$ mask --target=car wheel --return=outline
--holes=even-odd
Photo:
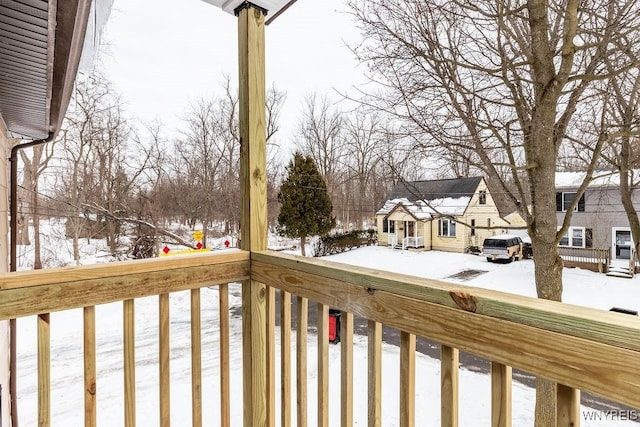
[[[515,262],[516,257],[515,252],[509,259],[509,263],[513,262],[514,260]]]
[[[492,262],[492,258],[490,257],[485,258],[487,259],[487,262]]]

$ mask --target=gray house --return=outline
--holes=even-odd
[[[560,246],[573,247],[611,248],[611,260],[629,260],[633,246],[631,233],[628,221],[622,205],[619,190],[619,174],[608,171],[594,173],[594,178],[575,207],[568,232],[560,241]],[[562,224],[565,215],[576,195],[577,190],[585,175],[585,172],[556,172],[556,207],[558,224]],[[633,197],[635,208],[640,210],[640,193],[634,192]],[[637,180],[640,175],[640,171],[633,171],[632,176]]]

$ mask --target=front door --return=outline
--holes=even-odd
[[[623,259],[627,260],[630,259],[633,246],[630,228],[614,227],[612,230],[612,259]]]

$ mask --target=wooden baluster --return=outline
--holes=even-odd
[[[95,306],[90,306],[83,309],[83,322],[84,372],[84,400],[85,422],[85,427],[96,427],[96,344],[95,321]]]
[[[381,427],[381,365],[382,353],[381,349],[382,337],[382,325],[369,319],[368,324],[368,427]]]
[[[281,302],[280,311],[281,343],[281,427],[291,427],[291,293],[280,291]]]
[[[220,425],[223,427],[230,427],[230,373],[229,350],[229,332],[230,328],[229,313],[228,284],[221,284],[219,287],[219,321],[220,335],[219,340],[220,350],[220,390],[221,420]]]
[[[353,314],[342,311],[341,316],[340,334],[341,340],[341,427],[353,427]]]
[[[492,394],[491,405],[491,423],[492,427],[511,427],[512,423],[512,367],[495,362],[491,362],[491,390]]]
[[[318,427],[328,427],[328,418],[329,406],[328,402],[329,394],[329,357],[328,353],[329,335],[328,325],[329,319],[329,306],[319,303],[317,305],[317,336],[318,340],[317,357],[318,368],[317,381],[317,423]]]
[[[557,384],[557,427],[579,427],[580,423],[580,390],[575,389],[561,384]]]
[[[191,383],[192,393],[192,427],[202,427],[202,361],[201,356],[202,352],[201,329],[201,296],[200,289],[193,289],[190,291],[191,331],[191,373],[192,379]]]
[[[416,339],[415,335],[401,331],[400,344],[400,427],[413,427],[415,424],[415,361]]]
[[[46,427],[50,426],[50,338],[50,315],[48,313],[38,315],[37,319],[38,343],[38,423],[39,427]]]
[[[459,353],[458,349],[452,348],[441,344],[441,425],[444,427],[458,427],[458,379]]]
[[[308,311],[308,302],[307,298],[297,297],[297,308],[296,317],[297,321],[296,336],[296,371],[297,393],[297,427],[307,427],[307,333]]]
[[[170,427],[170,334],[169,311],[169,294],[161,294],[159,297],[159,366],[160,388],[159,392],[160,424],[161,427]]]
[[[267,361],[266,365],[267,371],[267,418],[268,426],[272,427],[275,426],[275,402],[276,398],[275,383],[275,308],[276,304],[275,297],[275,288],[267,286],[266,291],[267,296],[266,305],[266,309],[267,321],[266,325],[267,331],[266,335],[267,343]]]
[[[124,360],[124,409],[125,427],[135,427],[136,423],[136,406],[135,365],[135,301],[132,299],[123,301]]]

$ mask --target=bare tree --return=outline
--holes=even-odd
[[[74,259],[78,262],[80,258],[78,242],[81,236],[105,238],[111,254],[115,256],[119,251],[121,223],[117,218],[127,216],[131,198],[139,177],[147,165],[148,157],[138,144],[139,140],[133,138],[128,119],[124,115],[120,100],[106,79],[99,75],[93,75],[83,80],[79,81],[60,136],[61,160],[64,171],[60,176],[62,183],[58,188],[58,198],[64,201],[68,211],[67,232],[72,238]]]
[[[327,184],[329,196],[334,200],[341,180],[340,160],[344,152],[343,130],[344,126],[343,113],[333,105],[327,96],[320,96],[316,94],[310,94],[305,97],[301,118],[298,124],[296,144],[303,154],[310,155]],[[338,205],[333,207],[339,209]]]
[[[380,84],[379,91],[367,93],[366,101],[403,121],[408,130],[434,147],[465,155],[509,196],[525,218],[536,254],[535,275],[538,297],[560,301],[562,294],[562,262],[556,246],[570,224],[572,205],[558,232],[554,199],[555,173],[559,149],[573,125],[581,105],[594,94],[593,85],[610,79],[621,72],[639,65],[635,57],[624,54],[637,44],[640,6],[636,1],[570,0],[557,1],[531,0],[523,3],[509,0],[483,0],[474,2],[405,0],[350,0],[351,11],[361,29],[365,41],[353,50],[370,67],[372,79]],[[554,384],[537,379],[536,425],[555,426]],[[604,141],[601,137],[592,148],[586,180],[577,192],[583,192],[598,161],[598,153]],[[607,68],[606,63],[616,64],[613,69]]]
[[[353,206],[355,207],[356,217],[363,229],[367,220],[372,217],[377,205],[371,205],[371,191],[374,184],[373,180],[377,164],[380,160],[382,147],[380,144],[381,134],[380,117],[374,114],[366,114],[361,110],[357,110],[346,117],[344,134],[346,155],[344,162],[348,171],[348,179],[355,184],[354,189],[346,194],[354,194]]]
[[[183,138],[176,143],[175,178],[173,182],[176,190],[178,204],[189,218],[190,225],[195,226],[195,221],[200,221],[206,230],[214,221],[223,221],[225,233],[235,233],[239,225],[240,195],[237,190],[239,183],[239,165],[240,143],[238,128],[238,95],[231,87],[230,78],[226,76],[221,85],[224,92],[222,96],[199,100],[193,104],[185,119],[187,128],[183,133]],[[270,162],[273,164],[278,147],[272,142],[279,129],[278,120],[285,97],[284,93],[274,87],[268,91],[266,101],[266,128],[271,157]],[[207,233],[205,229],[205,242],[205,246]]]
[[[94,172],[96,165],[92,152],[92,147],[100,131],[94,118],[103,112],[105,107],[101,101],[107,97],[109,90],[106,82],[91,77],[78,81],[74,93],[74,97],[67,112],[62,130],[58,138],[63,172],[57,175],[60,180],[57,186],[57,198],[62,201],[67,211],[67,233],[72,240],[73,257],[77,264],[80,259],[79,242],[80,238],[85,235],[90,238],[86,229],[89,218],[85,207],[95,190],[95,183]]]
[[[23,166],[22,183],[20,194],[21,217],[24,218],[21,236],[28,241],[28,227],[29,223],[28,218],[32,219],[34,235],[34,269],[42,269],[40,229],[40,189],[39,182],[41,177],[53,155],[53,148],[54,144],[53,142],[43,146],[36,146],[32,148],[32,155],[30,159],[26,150],[21,150],[20,154]],[[23,244],[29,244],[23,241]]]

